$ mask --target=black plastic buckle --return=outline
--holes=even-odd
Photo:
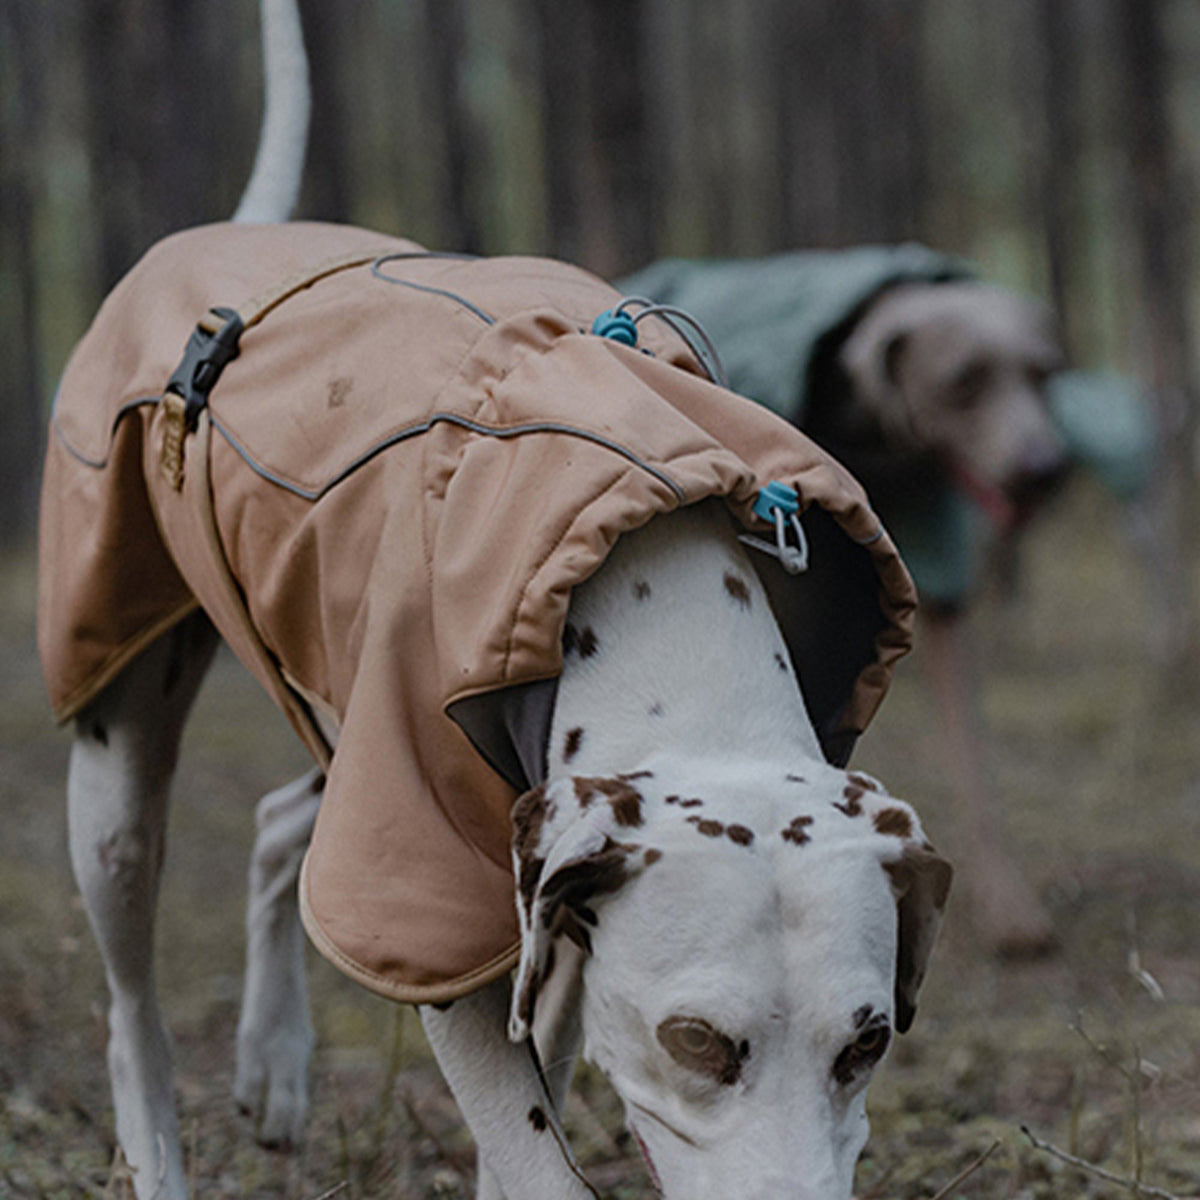
[[[184,414],[185,426],[188,431],[194,431],[200,412],[206,407],[209,394],[227,363],[238,356],[239,340],[244,328],[243,321],[234,309],[222,307],[210,309],[210,316],[220,317],[222,324],[214,330],[207,329],[204,321],[198,324],[189,339],[181,362],[169,379],[166,390],[180,396],[184,401]]]

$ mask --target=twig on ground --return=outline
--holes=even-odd
[[[1131,1191],[1136,1195],[1156,1198],[1156,1200],[1185,1200],[1171,1192],[1120,1176],[1086,1160],[1071,1154],[1039,1138],[1024,1124],[1019,1128],[1035,1148],[1043,1151],[1095,1177]]]
[[[348,1189],[350,1185],[349,1180],[343,1180],[343,1181],[312,1199],[315,1200],[330,1200],[344,1191]]]
[[[1001,1145],[1001,1141],[997,1138],[977,1159],[953,1178],[933,1196],[931,1200],[944,1200],[950,1193],[984,1165],[991,1156]]]

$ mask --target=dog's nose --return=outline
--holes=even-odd
[[[1055,446],[1035,450],[1026,453],[1008,479],[1005,489],[1012,501],[1022,510],[1030,510],[1042,503],[1061,486],[1069,474],[1071,466],[1070,458],[1062,448]]]

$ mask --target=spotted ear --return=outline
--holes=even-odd
[[[561,931],[574,936],[587,951],[591,948],[588,928],[596,919],[589,902],[620,888],[633,872],[640,847],[620,839],[621,823],[613,807],[605,803],[591,807],[579,798],[588,794],[583,787],[600,781],[564,779],[549,789],[543,786],[521,796],[514,810],[513,862],[517,880],[517,903],[521,942],[508,1034],[513,1041],[522,1041],[530,1035],[538,991],[547,972],[552,942]]]
[[[891,877],[898,908],[898,940],[895,987],[895,1026],[903,1034],[911,1027],[915,1013],[917,997],[940,926],[953,875],[952,867],[926,843],[906,840],[901,859],[885,865]]]

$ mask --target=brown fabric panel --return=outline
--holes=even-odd
[[[106,472],[82,466],[56,437],[49,438],[43,481],[40,520],[38,637],[44,677],[54,715],[65,722],[91,700],[138,653],[197,606],[161,540],[142,477],[145,410],[133,410],[118,423],[110,449],[110,463]]]

